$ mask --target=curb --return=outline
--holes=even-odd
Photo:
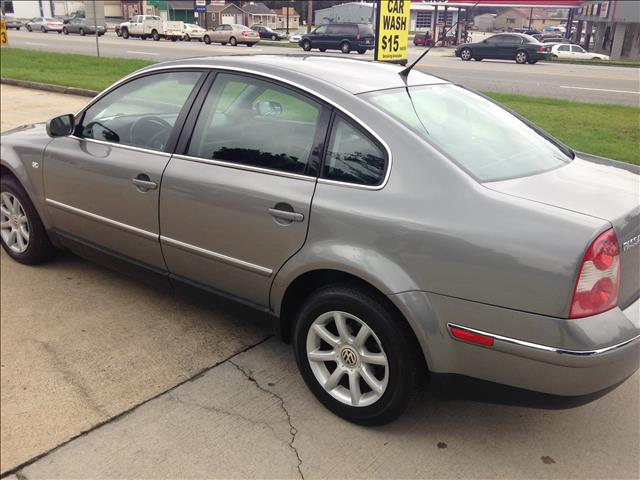
[[[72,87],[66,87],[62,86],[30,81],[13,79],[2,77],[4,78],[0,78],[0,83],[10,85],[33,89],[65,94],[68,94],[87,97],[95,97],[99,92],[91,90]]]

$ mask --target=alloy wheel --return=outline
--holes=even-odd
[[[326,392],[342,403],[354,407],[365,407],[378,401],[386,391],[389,377],[389,367],[388,360],[380,341],[374,332],[364,321],[349,313],[340,311],[330,311],[319,316],[311,325],[308,331],[306,342],[307,358],[311,369],[316,379]]]
[[[2,192],[0,195],[0,236],[9,249],[17,253],[23,253],[28,249],[30,228],[28,218],[23,207],[17,198],[9,192]]]
[[[520,51],[516,53],[516,58],[515,58],[517,63],[522,64],[527,62],[527,56],[526,52],[522,51]]]
[[[464,60],[466,61],[471,59],[471,51],[468,49],[463,49],[460,55],[461,55],[462,60]]]

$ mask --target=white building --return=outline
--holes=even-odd
[[[5,14],[10,14],[18,18],[30,19],[36,17],[53,17],[56,13],[54,0],[17,0],[9,1],[5,0],[3,2]]]

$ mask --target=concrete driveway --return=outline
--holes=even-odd
[[[373,429],[348,424],[329,413],[311,396],[298,374],[290,348],[270,336],[264,317],[218,299],[196,299],[140,284],[65,253],[43,267],[20,266],[2,252],[0,262],[2,476],[18,478],[373,478],[638,478],[640,474],[640,380],[637,374],[608,395],[581,406],[568,402],[479,382],[457,383],[445,389],[437,383],[417,390],[407,413],[393,424]],[[2,86],[2,130],[19,123],[77,110],[85,99]]]

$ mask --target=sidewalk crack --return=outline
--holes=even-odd
[[[252,374],[252,373],[237,363],[230,359],[227,361],[235,366],[242,374],[260,390],[276,399],[279,403],[282,410],[285,414],[289,425],[290,439],[288,443],[289,448],[293,451],[297,459],[297,469],[301,479],[304,480],[304,475],[301,468],[302,462],[298,449],[294,444],[298,431],[293,424],[291,416],[286,407],[284,399],[274,391],[269,390],[262,386]]]

